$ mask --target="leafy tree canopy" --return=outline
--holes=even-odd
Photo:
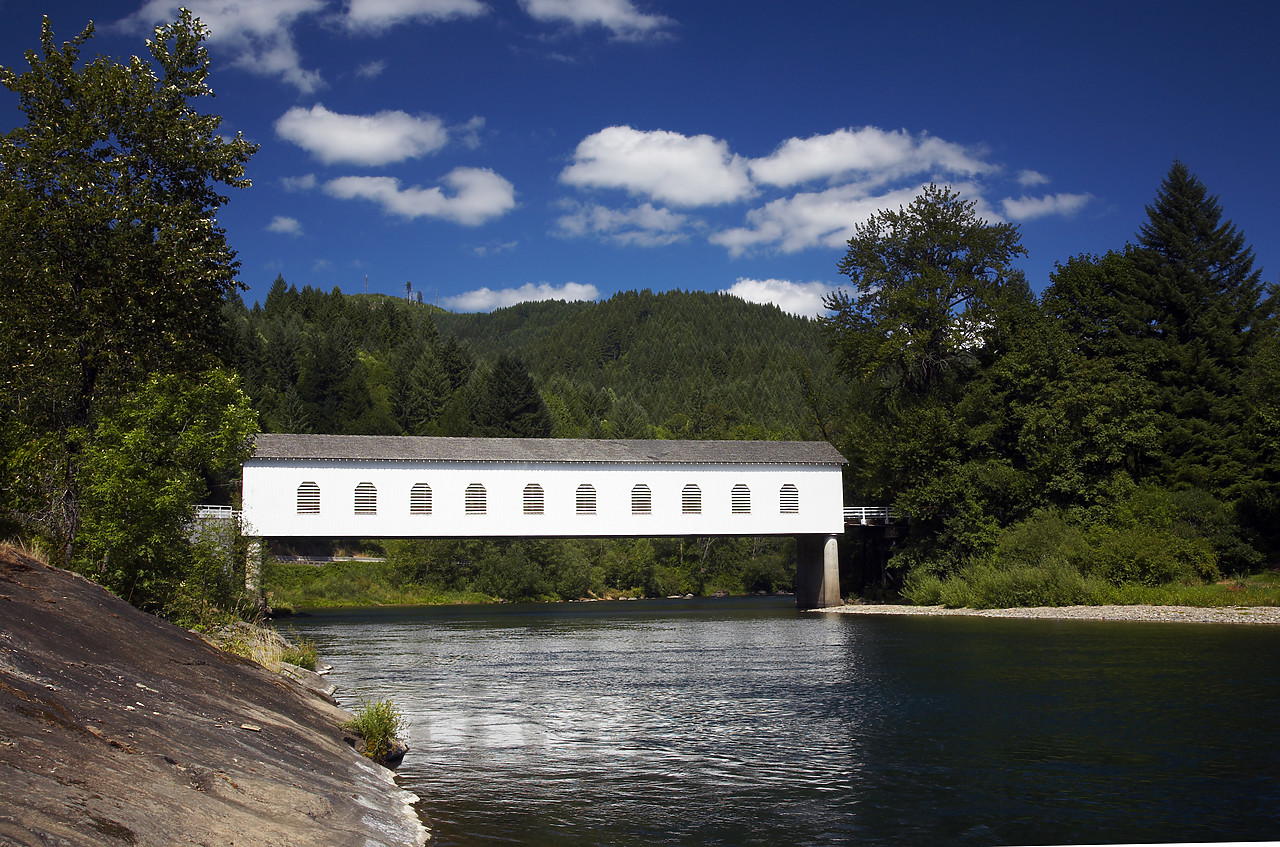
[[[1021,276],[1011,265],[1012,259],[1025,253],[1016,227],[1008,223],[992,224],[980,219],[973,201],[966,201],[948,188],[929,185],[908,207],[874,213],[865,224],[858,224],[837,270],[852,280],[852,294],[840,290],[826,298],[825,305],[834,313],[825,323],[836,340],[836,349],[847,367],[860,377],[876,377],[885,384],[914,394],[925,390],[957,367],[973,361],[976,350],[984,344],[1005,288]]]

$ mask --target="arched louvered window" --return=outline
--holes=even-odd
[[[633,487],[631,495],[632,507],[632,513],[639,515],[652,513],[652,495],[651,490],[646,484],[638,484]]]
[[[372,483],[364,482],[357,485],[354,494],[354,508],[355,514],[372,515],[377,513],[377,489]]]
[[[738,484],[733,487],[731,494],[731,507],[732,513],[739,514],[749,514],[751,511],[751,497],[749,488],[744,484]]]
[[[308,481],[300,484],[297,490],[297,500],[296,505],[298,514],[320,514],[320,488],[316,483]]]
[[[702,505],[700,488],[695,484],[687,484],[682,491],[682,513],[687,514],[701,514],[701,505]]]
[[[469,515],[482,515],[486,514],[487,508],[487,501],[486,490],[484,486],[474,482],[465,489],[465,512]]]
[[[799,492],[797,487],[792,484],[786,484],[781,487],[779,497],[779,503],[780,513],[787,514],[795,514],[799,513]]]
[[[531,483],[524,488],[523,497],[523,514],[540,515],[544,513],[544,490],[539,484]]]
[[[416,483],[411,487],[410,496],[410,515],[429,515],[432,511],[432,492],[430,486],[425,483]]]
[[[596,514],[597,501],[595,488],[589,484],[582,484],[577,488],[576,495],[576,513],[582,515],[592,515]]]

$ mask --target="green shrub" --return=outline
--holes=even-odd
[[[1085,572],[1117,585],[1128,583],[1156,586],[1168,583],[1188,584],[1200,580],[1215,580],[1221,577],[1213,549],[1209,541],[1201,537],[1183,537],[1172,530],[1145,525],[1138,525],[1110,532],[1104,528],[1095,533],[1095,545],[1085,566]]]
[[[287,643],[281,657],[281,661],[298,666],[310,671],[315,671],[318,663],[318,653],[314,642],[307,639],[300,639],[296,642]]]
[[[942,605],[943,580],[935,574],[921,568],[910,571],[904,581],[904,585],[901,592],[902,597],[912,604],[923,606]]]
[[[353,715],[352,719],[343,724],[343,729],[351,732],[361,738],[364,743],[363,754],[371,759],[378,760],[388,754],[401,729],[405,728],[407,724],[401,711],[389,700],[364,701],[362,697],[360,709]]]

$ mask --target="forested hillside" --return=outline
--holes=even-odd
[[[506,353],[521,358],[541,383],[563,434],[598,435],[573,399],[579,396],[589,404],[592,393],[605,390],[636,403],[629,416],[643,412],[661,437],[700,438],[821,437],[812,431],[812,405],[805,388],[821,382],[830,391],[831,359],[817,321],[793,316],[774,307],[752,304],[724,293],[643,290],[620,293],[601,303],[527,303],[485,314],[437,314],[436,323],[442,333],[453,335],[485,359]],[[617,434],[633,438],[644,432],[638,421],[628,420]],[[567,421],[557,405],[557,397],[570,407]]]
[[[832,392],[830,359],[818,323],[725,295],[696,292],[625,292],[599,303],[532,302],[486,314],[451,314],[412,301],[378,295],[348,295],[289,285],[281,276],[262,304],[229,303],[227,317],[233,333],[234,363],[267,431],[362,434],[489,435],[643,438],[821,438],[821,422],[815,418],[814,385]]]

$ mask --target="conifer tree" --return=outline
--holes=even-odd
[[[1270,329],[1262,297],[1264,287],[1245,237],[1230,220],[1224,220],[1222,206],[1182,162],[1174,161],[1138,235],[1138,247],[1132,253],[1132,289],[1126,295],[1137,332],[1131,343],[1146,367],[1145,375],[1156,387],[1163,439],[1161,481],[1179,487],[1198,487],[1229,494],[1252,475],[1256,460],[1243,437],[1242,425],[1247,416],[1243,379],[1258,343]]]

